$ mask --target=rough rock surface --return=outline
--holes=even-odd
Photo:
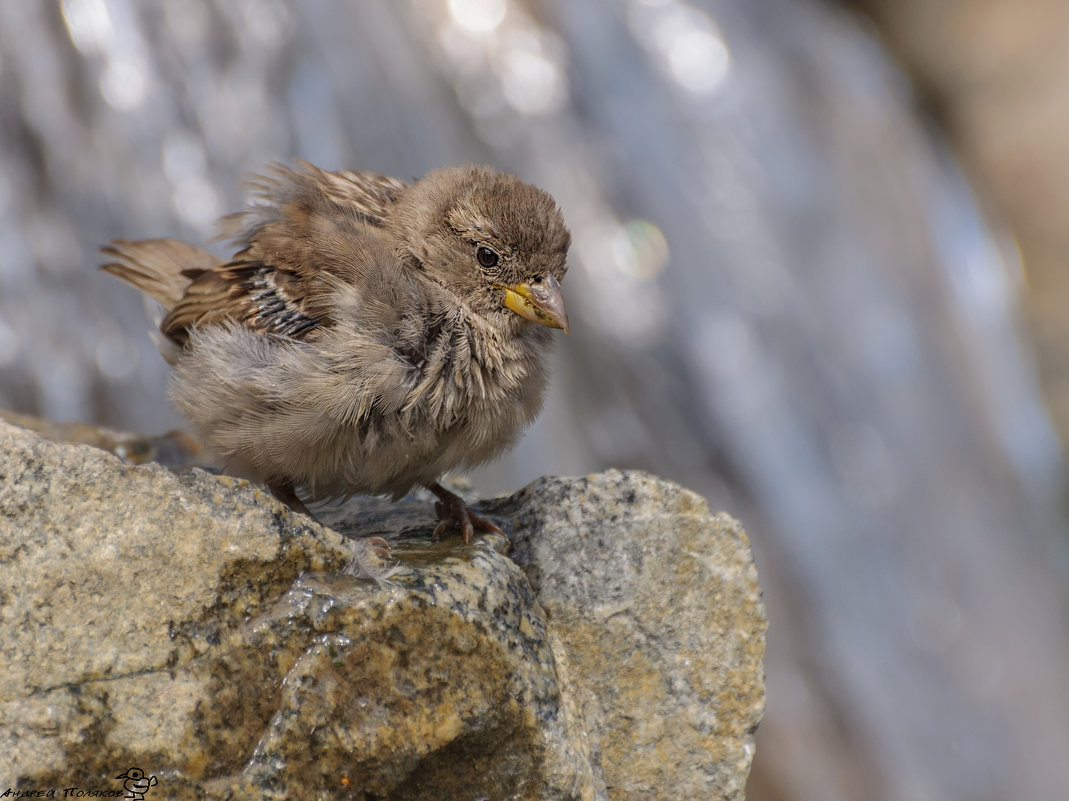
[[[481,507],[511,532],[515,563],[502,536],[430,543],[431,504],[421,497],[392,504],[365,498],[323,512],[328,529],[292,513],[251,484],[193,469],[175,474],[156,465],[131,466],[94,447],[55,442],[0,421],[0,790],[117,790],[132,765],[157,778],[147,798],[572,799],[741,798],[763,702],[761,663],[766,622],[744,532],[729,517],[711,516],[698,496],[650,476],[613,471],[577,480],[546,479]],[[399,564],[389,579],[376,581],[352,574],[381,571],[375,555],[351,537],[390,538]]]
[[[753,754],[753,735],[764,708],[762,661],[765,629],[756,572],[742,525],[725,514],[711,516],[702,497],[651,475],[612,471],[581,479],[546,478],[501,503],[502,513],[511,508],[512,558],[524,569],[548,618],[556,662],[601,752],[600,762],[613,799],[741,798]]]

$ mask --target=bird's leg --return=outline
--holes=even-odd
[[[285,481],[269,481],[266,485],[272,495],[296,512],[306,515],[314,520],[318,520],[308,509],[298,496],[292,483]]]
[[[291,483],[281,481],[267,482],[268,490],[279,500],[298,513],[306,515],[314,521],[319,522],[315,515],[310,512],[307,507],[300,499]],[[364,540],[380,558],[387,559],[392,557],[391,547],[388,541],[380,537],[369,537]]]
[[[466,545],[470,542],[475,530],[498,533],[504,535],[504,531],[491,521],[476,514],[469,508],[462,498],[446,489],[440,484],[436,482],[426,486],[439,500],[434,506],[440,522],[436,526],[431,538],[437,540],[449,527],[456,526],[461,530]]]

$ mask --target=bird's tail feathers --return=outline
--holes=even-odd
[[[167,310],[173,308],[182,297],[189,283],[204,271],[222,265],[222,261],[205,250],[171,239],[152,239],[139,241],[115,240],[101,248],[102,252],[115,260],[101,265],[101,269],[127,282],[159,302]]]

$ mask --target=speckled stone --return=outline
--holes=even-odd
[[[725,514],[712,515],[702,497],[675,484],[643,473],[614,470],[580,479],[546,478],[534,483],[489,513],[506,514],[514,545],[512,556],[525,570],[551,622],[551,642],[569,699],[587,725],[612,799],[742,799],[754,751],[754,733],[764,711],[763,660],[767,621],[748,540],[740,524]]]
[[[192,729],[195,709],[204,705],[218,655],[234,650],[249,622],[273,606],[306,570],[341,570],[353,556],[354,545],[333,532],[295,515],[249,483],[192,470],[178,475],[156,465],[133,467],[96,448],[55,442],[0,421],[0,786],[20,784],[113,788],[115,775],[153,754],[193,762],[204,741]]]
[[[510,543],[497,535],[432,543],[433,510],[426,497],[390,504],[366,497],[321,513],[330,528],[311,523],[244,481],[190,469],[176,474],[155,465],[131,466],[94,447],[54,442],[0,421],[0,789],[120,789],[116,776],[136,764],[159,781],[147,797],[227,799],[582,799],[643,798],[736,798],[749,766],[750,736],[759,716],[763,622],[744,533],[727,518],[711,518],[698,497],[647,476],[614,472],[576,481],[549,479],[479,507],[511,530],[521,568],[505,555]],[[399,569],[384,582],[354,576],[354,539],[374,535],[391,539]],[[377,559],[364,549],[359,564]]]
[[[345,573],[354,550],[351,540],[293,514],[249,483],[196,470],[175,474],[154,465],[131,466],[94,447],[53,442],[0,421],[0,788],[119,788],[115,775],[136,764],[159,779],[152,792],[169,798],[497,798],[604,799],[564,713],[544,619],[523,573],[501,553],[507,544],[501,536],[431,544],[432,505],[423,500],[398,504],[393,520],[382,503],[368,498],[365,531],[349,520],[349,533],[390,535],[402,568],[384,584]],[[359,516],[359,502],[345,509]]]

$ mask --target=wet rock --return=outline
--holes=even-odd
[[[322,513],[330,529],[293,513],[247,482],[192,469],[174,473],[153,464],[133,467],[94,447],[57,442],[0,421],[0,788],[118,790],[132,765],[158,781],[149,792],[167,798],[521,798],[525,799],[740,798],[763,699],[760,666],[765,621],[744,534],[734,521],[710,516],[698,496],[650,476],[613,472],[578,480],[548,479],[480,507],[511,530],[517,562],[505,555],[510,543],[499,535],[431,543],[432,505],[422,497],[391,504],[361,498]],[[392,573],[358,538],[385,535],[398,561]]]

